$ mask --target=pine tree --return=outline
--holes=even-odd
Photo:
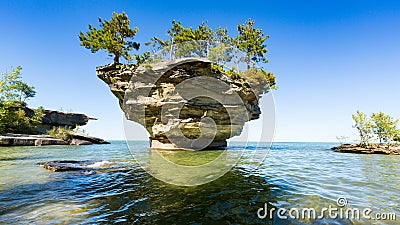
[[[99,50],[103,50],[107,51],[110,55],[114,57],[114,63],[119,63],[119,59],[121,56],[130,61],[131,57],[129,52],[133,49],[138,50],[140,45],[139,43],[132,41],[138,30],[136,27],[132,29],[129,27],[130,21],[127,15],[123,12],[119,14],[114,12],[110,21],[99,19],[101,29],[94,28],[90,25],[88,26],[89,30],[86,33],[80,32],[79,37],[82,46],[91,50],[93,54]]]
[[[234,38],[233,42],[239,50],[245,52],[246,56],[244,60],[247,64],[247,68],[250,69],[252,63],[255,64],[261,61],[267,63],[268,61],[265,55],[268,51],[264,42],[270,37],[265,35],[261,29],[257,29],[253,27],[254,23],[254,20],[249,19],[243,24],[239,24],[237,27],[238,32],[238,36]]]

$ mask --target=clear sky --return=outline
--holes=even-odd
[[[22,65],[23,80],[36,87],[37,96],[28,102],[31,107],[41,106],[51,109],[71,110],[75,112],[82,112],[99,120],[90,122],[84,128],[92,135],[108,139],[123,139],[122,115],[116,99],[109,90],[108,86],[95,76],[95,67],[113,61],[103,52],[94,54],[80,46],[77,36],[80,31],[86,31],[88,23],[98,26],[97,17],[108,19],[112,13],[125,11],[129,16],[132,25],[140,28],[135,40],[143,43],[153,36],[165,37],[172,20],[180,20],[186,26],[196,26],[201,22],[207,20],[210,27],[227,27],[233,36],[236,32],[236,25],[250,18],[255,19],[255,25],[272,37],[267,42],[269,63],[267,68],[276,75],[279,88],[274,94],[276,109],[276,141],[336,141],[336,135],[344,135],[354,137],[351,116],[357,109],[367,112],[383,111],[400,119],[400,73],[400,1],[366,0],[355,1],[347,0],[325,1],[321,0],[307,1],[268,0],[258,1],[118,1],[28,1],[6,0],[0,2],[1,27],[0,44],[0,71],[9,71],[12,66]],[[259,121],[251,122],[250,132],[258,132],[262,125]],[[146,139],[147,135],[143,129],[138,126],[138,139]]]

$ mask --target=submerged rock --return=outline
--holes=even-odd
[[[112,92],[118,99],[121,108],[124,112],[127,119],[138,123],[144,126],[150,135],[150,144],[153,149],[192,149],[196,150],[207,149],[221,149],[227,146],[227,139],[241,134],[244,125],[247,121],[258,119],[261,112],[258,104],[260,96],[254,92],[248,84],[231,78],[212,68],[212,62],[203,58],[184,58],[147,65],[135,66],[117,65],[113,64],[96,68],[97,76],[109,85]]]
[[[116,163],[108,161],[101,161],[87,160],[83,161],[73,160],[57,160],[53,161],[45,162],[38,163],[38,164],[43,166],[45,169],[50,170],[55,172],[74,171],[83,171],[102,170],[119,169],[122,167],[116,166],[112,166]]]
[[[348,153],[369,154],[377,154],[396,155],[400,155],[400,147],[398,146],[393,146],[389,147],[386,145],[372,145],[367,148],[359,146],[361,145],[359,144],[342,144],[339,146],[331,148],[333,150],[337,152]]]
[[[72,145],[82,145],[99,144],[110,144],[110,143],[100,138],[90,136],[81,134],[78,134],[74,133],[76,134],[71,134],[71,139],[69,143]]]

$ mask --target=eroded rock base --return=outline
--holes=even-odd
[[[194,146],[180,147],[173,143],[163,143],[158,140],[150,140],[150,146],[149,150],[162,150],[181,151],[191,151],[198,150],[199,148],[202,150],[221,150],[226,149],[227,145],[227,141],[225,140],[215,141],[210,144],[205,148],[203,148],[200,146]]]

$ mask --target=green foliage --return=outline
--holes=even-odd
[[[383,113],[384,112],[381,112],[377,113],[372,113],[371,118],[374,124],[373,130],[374,132],[377,136],[381,144],[384,141],[388,143],[388,144],[395,139],[398,135],[397,124],[399,120],[395,119],[390,116]]]
[[[358,109],[356,113],[351,116],[355,123],[354,128],[356,128],[358,130],[362,147],[368,147],[370,144],[370,142],[373,137],[373,125],[366,114],[361,112]]]
[[[256,69],[255,64],[259,62],[267,62],[265,55],[268,52],[264,43],[269,37],[264,34],[261,29],[254,28],[254,20],[249,19],[243,24],[237,26],[238,35],[233,38],[228,35],[228,29],[219,27],[214,30],[208,26],[207,21],[203,22],[194,29],[191,27],[184,27],[180,21],[173,20],[171,27],[166,31],[171,38],[168,40],[156,37],[151,38],[145,45],[152,47],[152,53],[148,51],[141,54],[137,54],[132,57],[129,53],[134,47],[137,51],[140,45],[132,40],[138,30],[137,28],[131,29],[129,27],[130,21],[125,13],[118,14],[113,12],[113,17],[108,21],[99,19],[101,29],[97,29],[89,25],[89,31],[85,34],[80,32],[79,37],[82,46],[94,52],[102,49],[114,56],[114,62],[118,64],[120,55],[129,60],[134,59],[137,64],[145,64],[147,68],[151,68],[149,64],[160,61],[168,54],[170,59],[185,57],[206,57],[214,62],[213,69],[226,74],[232,78],[237,79],[241,79],[249,83],[261,93],[265,93],[270,90],[277,88],[274,75],[261,69]],[[247,70],[241,73],[238,68],[232,68],[224,70],[226,64],[231,62],[237,50],[242,51],[247,55],[241,59],[236,59],[236,63],[243,61],[247,63]],[[161,50],[162,54],[158,57],[156,53]]]
[[[370,145],[370,141],[376,137],[379,141],[381,145],[384,141],[389,147],[393,141],[400,141],[400,130],[397,129],[397,124],[399,120],[387,115],[382,112],[376,113],[372,113],[370,119],[366,114],[361,112],[358,110],[356,114],[352,115],[352,117],[355,123],[354,127],[359,131],[361,142],[361,146],[367,147]]]
[[[253,27],[254,23],[254,20],[249,19],[243,24],[238,24],[237,28],[239,35],[233,39],[233,42],[238,49],[246,53],[246,56],[244,60],[247,64],[248,69],[250,69],[251,63],[255,64],[261,61],[267,63],[268,61],[265,55],[267,51],[266,45],[263,43],[270,37],[263,34],[262,29],[257,29]]]
[[[131,56],[129,52],[133,49],[138,50],[140,45],[139,43],[132,41],[138,30],[136,27],[132,29],[129,27],[130,21],[127,15],[123,12],[119,14],[114,12],[110,21],[104,20],[104,21],[99,18],[100,26],[101,29],[97,29],[89,25],[89,29],[86,33],[80,32],[79,37],[82,46],[90,50],[94,53],[101,49],[106,51],[112,56],[114,56],[114,63],[119,63],[120,56],[124,57],[125,59],[130,60]]]
[[[86,131],[87,130],[83,129],[78,125],[76,125],[76,127],[71,131],[76,134],[89,135]]]
[[[36,109],[33,116],[26,116],[24,108],[27,106],[24,102],[16,101],[2,101],[0,104],[0,133],[22,133],[29,134],[33,133],[37,125],[41,123],[41,119],[43,116],[43,108]]]
[[[73,133],[73,132],[70,127],[66,126],[67,127],[54,127],[50,130],[49,130],[45,133],[56,138],[61,139],[65,141],[70,141],[72,138],[71,134]]]
[[[88,135],[86,131],[77,125],[74,129],[68,126],[62,127],[58,127],[54,126],[52,129],[47,131],[46,134],[47,134],[56,138],[61,139],[68,142],[71,141],[74,134]]]
[[[213,61],[224,67],[226,63],[231,61],[234,56],[233,51],[233,49],[231,45],[227,43],[218,43],[220,44],[212,45],[208,48],[208,52],[207,57],[208,58]]]
[[[19,66],[10,73],[3,72],[0,82],[0,133],[24,133],[28,134],[33,133],[37,125],[41,123],[41,119],[43,115],[43,109],[41,108],[35,110],[33,115],[26,116],[26,109],[27,111],[25,100],[29,98],[34,97],[36,93],[34,87],[30,86],[22,81],[21,74],[22,67]]]
[[[172,23],[172,27],[168,30],[167,31],[171,38],[174,43],[181,43],[189,41],[196,40],[196,38],[192,28],[190,27],[187,28],[183,27],[183,26],[180,21],[177,21],[173,20]]]
[[[394,139],[395,142],[400,142],[400,130],[397,130],[396,135]]]
[[[253,68],[251,68],[247,70],[238,74],[245,79],[245,81],[251,84],[254,90],[262,92],[260,93],[265,93],[272,89],[276,89],[277,87],[275,81],[275,77],[271,72],[267,72],[261,69]]]
[[[211,69],[217,72],[223,73],[224,71],[224,70],[219,64],[213,63],[211,65]]]
[[[209,57],[211,49],[216,47],[214,41],[225,46],[231,46],[227,44],[232,40],[227,33],[227,28],[217,28],[215,31],[208,27],[207,22],[202,22],[195,30],[191,27],[184,27],[180,21],[173,20],[172,25],[167,31],[170,37],[170,40],[162,40],[161,38],[155,37],[151,38],[150,42],[147,42],[146,45],[153,47],[153,52],[155,53],[160,50],[167,50],[171,52],[171,58],[188,57],[194,56]],[[214,49],[214,59],[216,53],[220,53],[223,49],[221,45],[219,48]],[[176,46],[173,49],[172,45]]]
[[[249,69],[259,62],[268,62],[265,55],[267,51],[266,45],[263,43],[270,37],[265,35],[261,29],[253,28],[254,20],[249,19],[243,24],[239,24],[237,27],[238,35],[234,38],[230,37],[226,28],[217,27],[215,31],[209,27],[208,28],[207,22],[203,22],[195,29],[188,27],[184,27],[180,21],[172,21],[172,27],[166,31],[170,35],[170,40],[163,40],[157,37],[153,37],[146,45],[152,45],[154,53],[158,50],[163,49],[174,44],[178,46],[173,55],[176,57],[186,57],[190,56],[190,52],[194,52],[196,55],[206,57],[210,56],[213,59],[218,59],[226,62],[232,60],[232,45],[236,46],[241,51],[246,52],[246,57],[242,60],[246,62]],[[219,44],[213,46],[211,42],[215,42]]]
[[[31,98],[35,96],[36,92],[34,87],[30,86],[22,81],[21,72],[22,68],[23,67],[19,66],[18,67],[14,69],[11,73],[3,72],[2,75],[0,82],[0,101],[24,101],[29,98]]]
[[[243,82],[249,83],[253,89],[254,91],[259,92],[255,94],[263,94],[273,89],[277,89],[277,87],[275,81],[275,77],[272,73],[264,71],[265,70],[254,68],[252,68],[245,71],[244,72],[236,71],[234,67],[228,70],[224,70],[222,67],[217,64],[213,63],[211,67],[214,71],[226,74],[228,76],[233,79],[241,80]]]
[[[195,56],[206,57],[213,61],[212,69],[225,74],[235,79],[240,79],[249,83],[257,92],[264,93],[277,88],[274,75],[261,69],[255,68],[255,64],[259,62],[267,62],[265,55],[268,52],[264,43],[268,37],[264,35],[261,29],[257,29],[253,27],[255,21],[250,19],[243,24],[238,24],[238,36],[234,38],[230,37],[227,29],[218,27],[214,30],[207,26],[207,22],[202,22],[195,30],[191,27],[184,27],[180,21],[172,21],[172,25],[167,31],[171,40],[163,40],[157,37],[153,37],[146,45],[153,47],[153,52],[155,53],[160,50],[164,50],[164,57],[168,51],[170,53],[169,59]],[[226,63],[231,62],[234,56],[234,49],[235,45],[238,50],[245,52],[246,56],[241,59],[237,59],[237,64],[241,61],[247,62],[247,71],[241,72],[236,68],[224,69]],[[142,63],[150,59],[146,57],[138,57],[136,61]]]
[[[151,53],[149,52],[145,52],[141,54],[137,54],[132,57],[135,59],[135,60],[137,64],[143,64],[143,63],[148,61],[150,59],[151,55]]]

